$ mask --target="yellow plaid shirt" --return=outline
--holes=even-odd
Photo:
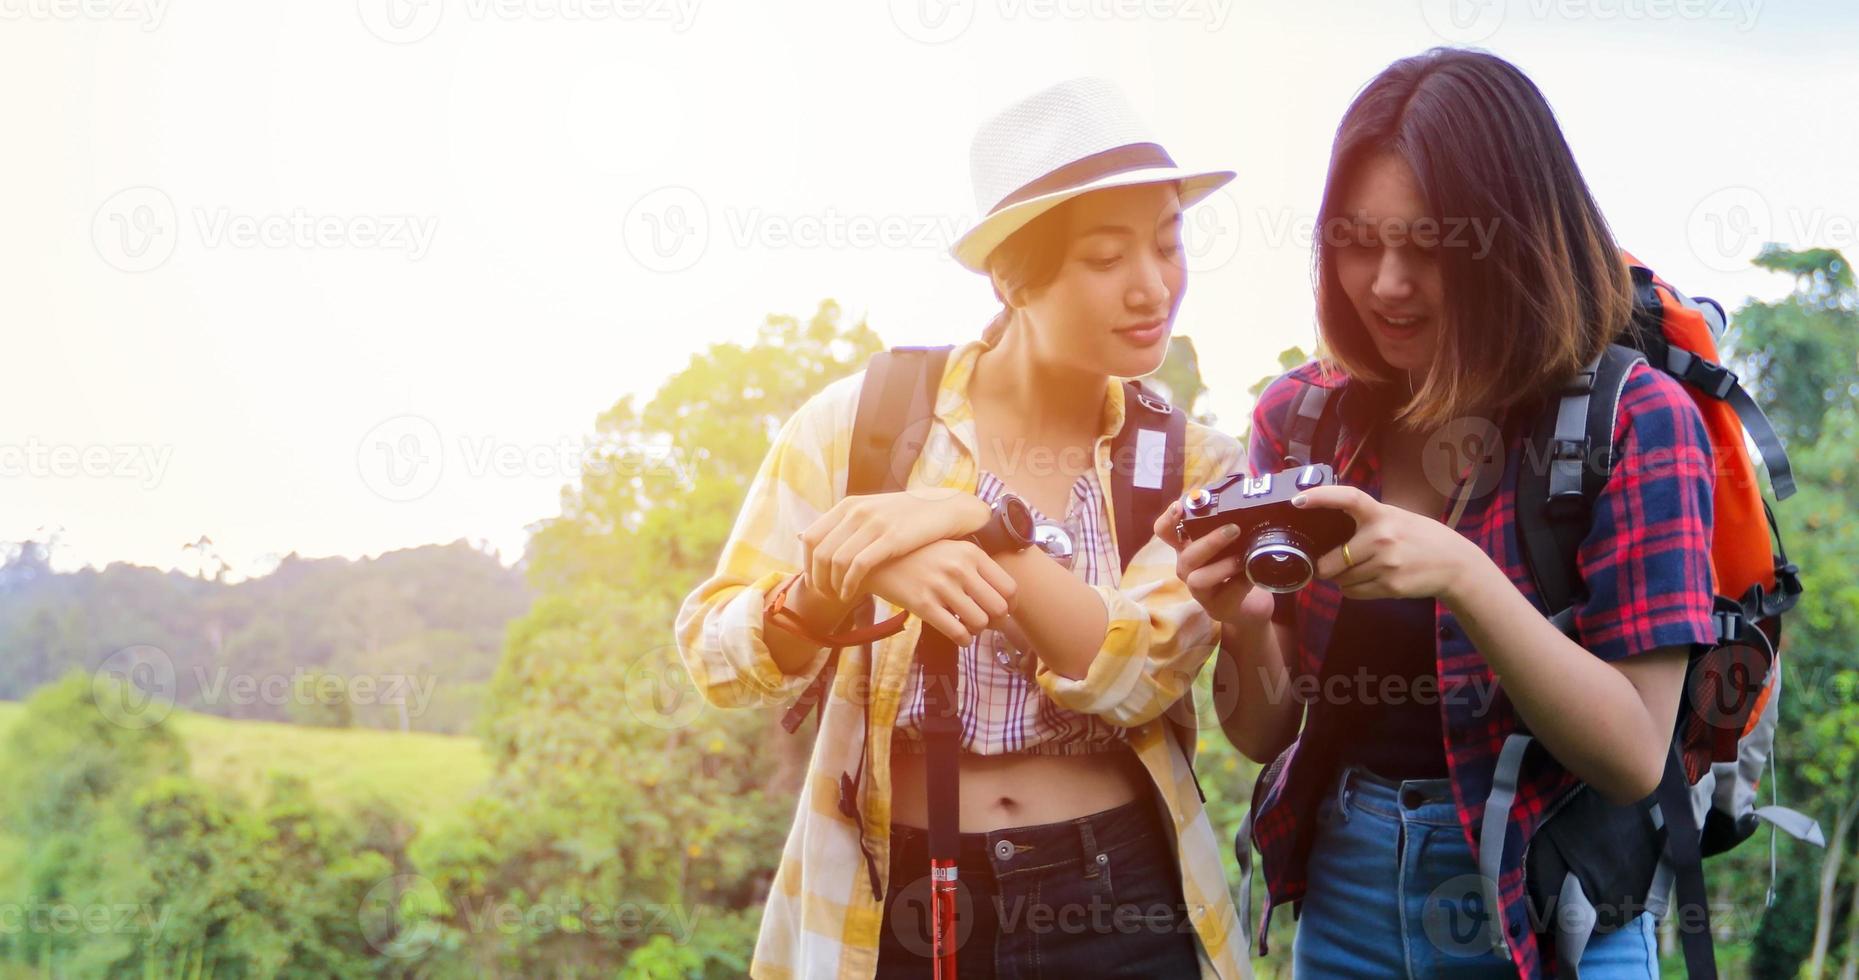
[[[838,809],[837,778],[856,767],[861,739],[869,732],[867,771],[858,809],[881,876],[889,872],[890,742],[921,625],[913,616],[904,631],[875,645],[870,664],[861,648],[846,648],[823,712],[802,794],[764,912],[750,973],[759,980],[814,978],[868,980],[876,971],[883,902],[871,890],[857,826]],[[1248,949],[1223,873],[1221,849],[1189,769],[1194,740],[1162,716],[1186,691],[1218,640],[1211,622],[1176,576],[1173,550],[1156,538],[1135,554],[1118,587],[1094,586],[1106,604],[1110,624],[1103,646],[1082,679],[1069,679],[1040,667],[1037,684],[1057,705],[1123,726],[1173,820],[1184,899],[1200,945],[1205,980],[1251,978]],[[780,430],[751,487],[713,575],[686,597],[674,625],[681,658],[704,698],[721,707],[786,705],[827,659],[824,649],[797,675],[780,671],[764,644],[762,611],[766,592],[799,568],[804,555],[797,534],[844,495],[851,438],[862,374],[837,381],[807,402]],[[974,492],[978,478],[975,424],[967,386],[983,344],[975,341],[952,352],[936,399],[935,421],[906,485],[912,489]],[[1232,437],[1190,422],[1187,428],[1184,486],[1208,484],[1241,465],[1242,449]],[[1124,424],[1123,385],[1110,380],[1095,457],[1100,486],[1111,486],[1110,440]],[[1196,731],[1190,698],[1171,717]],[[897,611],[879,600],[880,619]]]

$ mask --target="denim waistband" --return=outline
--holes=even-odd
[[[1336,773],[1326,799],[1335,800],[1338,806],[1369,811],[1388,818],[1399,818],[1411,822],[1448,826],[1458,825],[1459,819],[1450,779],[1445,777],[1417,779],[1389,779],[1360,766],[1347,765]]]
[[[1103,863],[1108,853],[1153,837],[1163,829],[1156,801],[1146,797],[1122,805],[1068,820],[959,835],[958,865],[965,877],[978,875],[996,878],[1088,860]],[[895,822],[891,827],[893,860],[927,861],[927,830]]]

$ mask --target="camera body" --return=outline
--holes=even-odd
[[[1308,489],[1336,484],[1335,473],[1327,464],[1312,464],[1253,477],[1243,473],[1231,474],[1218,483],[1185,496],[1176,529],[1184,540],[1200,538],[1228,525],[1238,526],[1241,534],[1216,560],[1243,554],[1245,572],[1254,585],[1274,593],[1296,592],[1313,578],[1318,557],[1348,541],[1357,528],[1354,519],[1342,511],[1325,508],[1302,509],[1291,506],[1291,498]]]

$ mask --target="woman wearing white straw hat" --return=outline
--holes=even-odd
[[[952,944],[963,976],[1250,977],[1216,839],[1192,773],[1193,709],[1183,694],[1213,649],[1213,626],[1175,575],[1173,550],[1152,536],[1153,517],[1181,488],[1206,484],[1241,465],[1237,441],[1191,422],[1129,381],[1159,367],[1185,286],[1180,213],[1234,175],[1177,167],[1110,82],[1081,78],[1047,88],[1012,105],[979,129],[971,155],[980,220],[952,249],[962,266],[988,275],[1004,307],[979,340],[945,351],[895,351],[811,398],[777,435],[712,575],[685,600],[675,629],[684,663],[709,701],[726,706],[817,699],[821,718],[804,791],[765,910],[751,973],[755,977],[931,977],[929,827],[949,820],[958,882]],[[939,757],[960,759],[947,793],[926,789]],[[929,666],[939,636],[952,651],[945,673]],[[909,435],[884,420],[920,419]],[[874,475],[872,445],[887,454]]]

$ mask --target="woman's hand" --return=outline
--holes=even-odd
[[[1235,625],[1256,626],[1268,622],[1276,601],[1271,593],[1254,587],[1243,571],[1244,555],[1217,557],[1237,540],[1238,529],[1230,525],[1197,539],[1183,543],[1176,529],[1181,503],[1175,502],[1161,514],[1154,527],[1154,533],[1177,552],[1177,576],[1187,585],[1191,595],[1216,621]]]
[[[967,646],[983,629],[1002,623],[1009,614],[1016,589],[1014,580],[978,546],[968,541],[939,540],[877,566],[868,577],[869,591],[895,606],[907,610],[951,639],[958,647]]]
[[[856,495],[843,498],[801,533],[809,579],[819,591],[847,602],[859,597],[866,577],[881,564],[940,540],[962,536],[980,529],[989,518],[989,507],[974,495],[948,491],[937,492],[918,490],[879,494]]]
[[[1304,508],[1329,508],[1343,511],[1356,520],[1356,534],[1346,543],[1353,566],[1345,560],[1341,546],[1319,557],[1314,574],[1335,581],[1349,598],[1437,598],[1450,601],[1467,581],[1485,566],[1496,567],[1472,541],[1438,520],[1381,502],[1355,487],[1337,485],[1312,488],[1295,497],[1292,505]]]

